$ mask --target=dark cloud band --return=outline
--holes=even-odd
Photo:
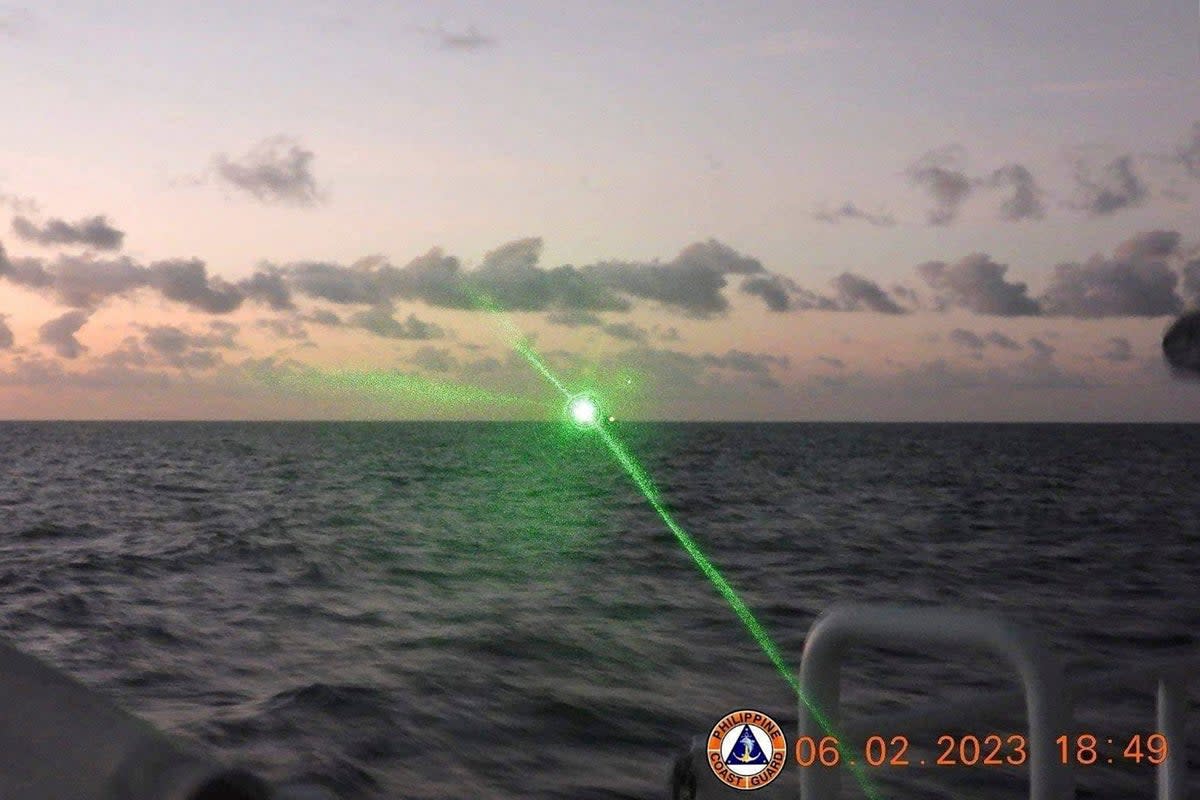
[[[122,246],[125,234],[110,224],[105,216],[99,215],[79,220],[73,223],[57,218],[51,218],[39,226],[26,217],[19,215],[12,220],[13,231],[20,239],[43,246],[61,246],[80,245],[100,250],[119,250]]]

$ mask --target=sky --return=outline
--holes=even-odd
[[[1191,355],[1168,365],[1163,333],[1200,303],[1200,13],[1194,1],[1146,3],[798,2],[295,2],[181,4],[74,2],[0,5],[0,102],[7,111],[0,157],[0,419],[539,419],[560,412],[561,399],[510,346],[515,326],[570,388],[597,392],[607,412],[622,419],[953,421],[1200,421],[1200,335],[1183,340]]]

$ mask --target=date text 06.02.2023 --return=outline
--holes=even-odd
[[[874,735],[866,738],[861,748],[851,748],[831,735],[818,738],[803,736],[795,741],[794,758],[800,767],[834,767],[843,763],[868,765],[874,767],[943,766],[1020,766],[1028,760],[1027,738],[1019,734],[1004,735],[993,733],[984,735],[939,735],[927,759],[910,752],[910,738],[903,735]],[[1123,737],[1102,737],[1088,733],[1058,736],[1056,742],[1059,759],[1064,764],[1087,766],[1098,764],[1160,764],[1167,758],[1168,742],[1162,733],[1136,734]]]

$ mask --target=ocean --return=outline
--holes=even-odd
[[[168,731],[276,780],[320,783],[344,798],[662,798],[675,756],[729,711],[749,707],[769,712],[793,736],[797,717],[796,696],[593,433],[538,423],[129,423],[0,423],[0,632],[17,646],[59,667]],[[791,662],[798,665],[806,631],[823,608],[846,601],[955,605],[997,611],[1045,633],[1068,664],[1084,669],[1127,667],[1196,650],[1200,633],[1200,425],[618,424],[616,428],[659,486],[667,506],[738,590]],[[844,699],[846,719],[951,697],[967,688],[1001,687],[1010,676],[995,660],[946,651],[922,654],[864,648],[849,660]],[[1021,783],[972,769],[880,773],[888,797],[1019,797]],[[1078,710],[1082,727],[1116,739],[1154,729],[1150,687],[1110,691]],[[1080,768],[1081,797],[1150,797],[1150,767]],[[1193,777],[1198,760],[1194,714],[1190,733]]]

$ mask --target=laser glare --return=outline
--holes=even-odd
[[[646,470],[614,433],[603,425],[594,425],[603,442],[702,573],[709,579],[718,593],[722,596],[806,709],[825,732],[837,739],[841,762],[848,766],[869,800],[880,800],[880,795],[867,778],[862,766],[857,764],[841,739],[834,734],[832,723],[803,691],[794,670],[790,668],[778,647],[736,591],[688,533],[674,518],[664,504],[660,493]],[[571,403],[573,395],[533,349],[529,341],[507,317],[491,297],[468,286],[463,288],[479,307],[492,313],[511,338],[512,347],[540,374]]]
[[[591,427],[597,425],[600,419],[599,409],[595,401],[587,395],[578,395],[569,401],[568,412],[570,417],[579,427]]]

